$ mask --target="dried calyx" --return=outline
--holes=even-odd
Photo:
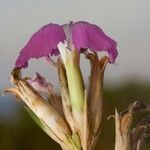
[[[21,77],[19,71],[21,71],[17,68],[12,71],[11,80],[12,84],[14,84],[14,87],[8,88],[4,91],[7,92],[9,92],[13,94],[19,98],[23,101],[24,101],[27,106],[26,108],[27,110],[35,120],[42,129],[51,137],[58,143],[59,143],[62,148],[65,149],[77,149],[71,137],[71,132],[67,124],[66,123],[62,114],[60,114],[58,110],[62,108],[60,107],[61,108],[56,107],[47,101],[46,100],[43,96],[41,96],[39,92],[34,89],[28,82],[27,80]],[[52,100],[56,102],[54,103],[59,103],[57,102],[61,99],[54,99]]]
[[[138,101],[132,103],[127,109],[119,113],[118,113],[116,109],[115,114],[115,121],[116,133],[115,146],[115,150],[139,150],[142,148],[142,144],[150,138],[149,134],[150,128],[150,116],[147,116],[141,119],[133,129],[131,129],[131,128],[133,117],[134,114],[142,112],[150,111],[150,105],[147,105]]]

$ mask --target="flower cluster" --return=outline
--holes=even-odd
[[[65,150],[92,150],[98,138],[99,134],[103,109],[103,96],[102,92],[104,71],[107,63],[114,63],[117,56],[117,43],[109,37],[97,26],[86,22],[80,21],[75,23],[71,22],[68,24],[60,25],[51,23],[43,27],[36,32],[21,51],[19,57],[17,58],[16,65],[11,75],[11,81],[14,85],[14,87],[8,88],[4,91],[13,93],[18,98],[25,102],[27,110],[44,131],[53,139]],[[36,73],[33,78],[23,78],[21,75],[21,69],[27,67],[28,63],[31,58],[39,58],[44,57],[54,63],[57,68],[59,77],[60,84],[61,96],[57,95],[54,90],[52,85],[45,80],[40,74]],[[88,90],[86,88],[84,84],[80,66],[80,54],[84,54],[85,56],[90,62],[91,67],[90,82]],[[99,59],[97,53],[102,51],[105,51],[109,54]],[[53,56],[57,56],[57,62],[53,62]]]

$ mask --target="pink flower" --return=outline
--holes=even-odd
[[[109,55],[110,61],[112,63],[114,63],[118,53],[116,47],[117,47],[117,43],[105,34],[97,25],[91,24],[87,22],[79,21],[79,22],[67,24],[65,25],[52,24],[52,23],[45,26],[40,29],[35,33],[33,35],[29,41],[21,51],[19,56],[17,59],[16,63],[16,67],[22,68],[23,67],[24,68],[28,66],[28,61],[32,58],[48,57],[54,55],[59,55],[59,50],[58,52],[57,46],[59,42],[64,42],[65,40],[69,43],[67,44],[70,45],[77,49],[79,51],[82,49],[90,49],[93,51],[107,51]]]

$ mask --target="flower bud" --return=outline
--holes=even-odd
[[[65,67],[66,73],[68,84],[69,91],[72,107],[73,110],[78,111],[83,111],[84,95],[84,85],[82,76],[81,71],[79,65],[79,55],[77,50],[73,49],[74,50],[70,50],[69,51],[67,42],[63,43],[61,41],[58,45],[58,48],[60,52],[61,56],[63,62]]]

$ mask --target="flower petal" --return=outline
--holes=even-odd
[[[34,34],[29,41],[21,51],[19,56],[16,62],[16,67],[24,67],[24,68],[28,66],[28,62],[30,58],[37,58],[50,55],[58,55],[57,45],[60,41],[64,41],[66,37],[62,26],[55,24],[48,24],[40,29],[35,33]]]
[[[116,48],[117,44],[114,40],[110,38],[106,35],[105,34],[99,27],[93,24],[86,22],[79,21],[79,22],[74,23],[72,26],[72,38],[74,46],[79,50],[82,48],[89,48],[94,51],[107,51],[109,54],[111,64],[112,63],[114,62],[116,58],[118,53],[117,52]]]

